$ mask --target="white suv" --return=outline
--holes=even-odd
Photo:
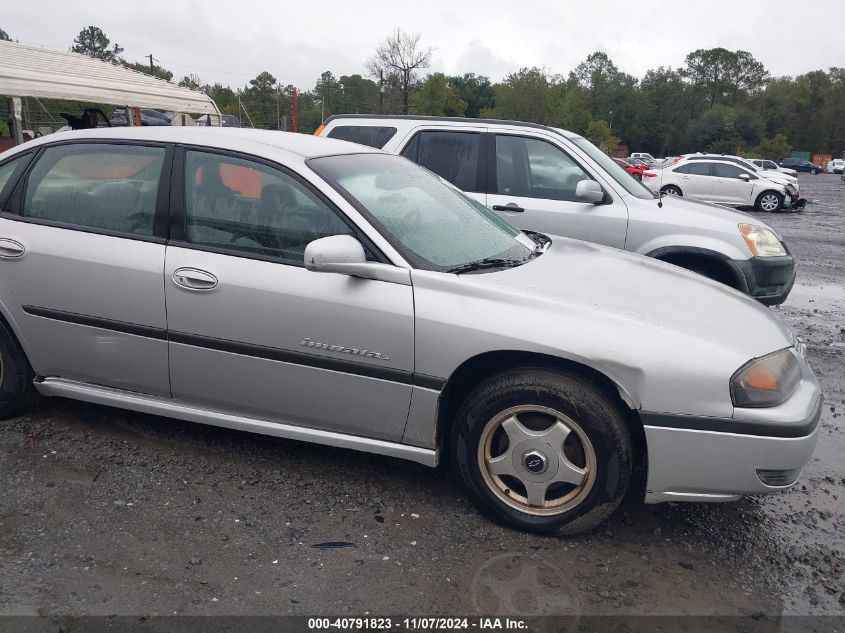
[[[407,116],[338,115],[329,118],[314,134],[377,147],[391,153],[401,155],[433,171],[519,229],[569,237],[610,246],[646,255],[692,270],[733,287],[771,306],[784,302],[794,282],[794,262],[781,238],[761,220],[740,212],[677,198],[659,199],[584,137],[556,128],[524,122],[481,119]],[[760,243],[747,241],[749,235],[759,236]]]
[[[797,178],[797,171],[793,169],[781,167],[771,160],[754,158],[748,160],[753,164],[760,169],[777,173],[783,173]]]
[[[646,179],[645,183],[651,190],[664,195],[682,196],[695,200],[730,206],[752,206],[761,211],[772,212],[787,208],[802,209],[796,186],[786,181],[787,175],[770,176],[763,171],[756,171],[754,167],[725,156],[694,156],[688,156],[656,173],[656,177]]]

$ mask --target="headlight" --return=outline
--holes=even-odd
[[[769,407],[781,404],[793,395],[801,381],[801,370],[797,358],[790,348],[749,362],[737,371],[730,380],[730,388],[733,404],[737,407]]]
[[[782,244],[774,232],[767,228],[761,226],[748,224],[739,224],[739,229],[743,236],[751,252],[754,256],[767,257],[787,255]]]

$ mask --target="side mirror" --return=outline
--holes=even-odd
[[[584,179],[578,182],[576,187],[575,194],[577,200],[587,203],[598,204],[604,200],[604,193],[597,181]]]
[[[368,262],[362,244],[355,238],[349,235],[334,235],[314,240],[307,245],[304,254],[304,262],[306,269],[313,272],[342,274],[367,279],[377,280],[406,285],[410,285],[410,269],[374,262]]]
[[[742,174],[739,174],[738,178],[746,182],[749,182],[751,178],[750,174],[744,173],[740,173]]]

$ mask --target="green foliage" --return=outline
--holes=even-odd
[[[178,85],[184,87],[196,90],[199,90],[201,87],[201,81],[199,77],[195,74],[191,74],[183,77],[178,83]]]
[[[753,155],[776,161],[789,155],[793,148],[784,134],[776,134],[772,139],[765,138],[753,151]]]
[[[174,76],[172,72],[159,66],[154,66],[151,68],[148,64],[140,62],[130,63],[124,61],[124,66],[142,73],[167,81],[171,81]]]
[[[546,74],[541,68],[522,68],[518,72],[509,74],[502,83],[493,86],[495,97],[495,106],[482,111],[481,116],[491,118],[517,120],[539,123],[544,122],[546,117],[546,102],[548,97],[550,85]]]
[[[711,108],[718,103],[734,105],[746,97],[760,92],[764,87],[769,77],[769,73],[762,64],[746,51],[731,51],[721,48],[695,50],[686,57],[686,68],[682,71],[683,75],[707,101]]]
[[[91,57],[114,63],[121,62],[120,55],[125,50],[116,43],[112,44],[110,40],[100,28],[95,26],[87,26],[81,30],[74,40],[70,51],[87,55]]]
[[[433,73],[421,84],[411,98],[409,113],[434,116],[464,116],[468,104],[460,96],[459,92],[448,83],[446,76],[442,73]]]
[[[474,118],[479,117],[481,112],[494,107],[495,94],[489,78],[471,73],[467,73],[462,76],[453,76],[447,77],[448,84],[455,89],[462,100],[466,102],[465,116]]]
[[[603,120],[594,120],[587,126],[586,136],[593,144],[603,151],[610,152],[615,149],[619,142],[619,138],[613,135],[608,123]]]

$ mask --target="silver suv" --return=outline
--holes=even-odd
[[[340,115],[329,118],[314,134],[366,144],[403,155],[437,173],[517,227],[594,242],[642,254],[684,267],[738,289],[770,306],[785,302],[795,280],[794,262],[780,235],[759,219],[742,212],[678,198],[655,199],[655,195],[586,139],[564,130],[528,123],[494,120],[403,116]]]
[[[348,143],[299,135],[234,128],[149,127],[90,130],[39,139],[0,155],[0,418],[15,416],[32,404],[36,395],[61,396],[171,417],[408,459],[435,467],[444,453],[478,507],[506,525],[542,532],[587,530],[603,521],[621,501],[636,465],[647,471],[646,502],[731,500],[742,494],[780,491],[794,484],[816,443],[822,394],[793,333],[772,311],[723,285],[661,262],[586,242],[521,232],[435,175],[400,157]]]

